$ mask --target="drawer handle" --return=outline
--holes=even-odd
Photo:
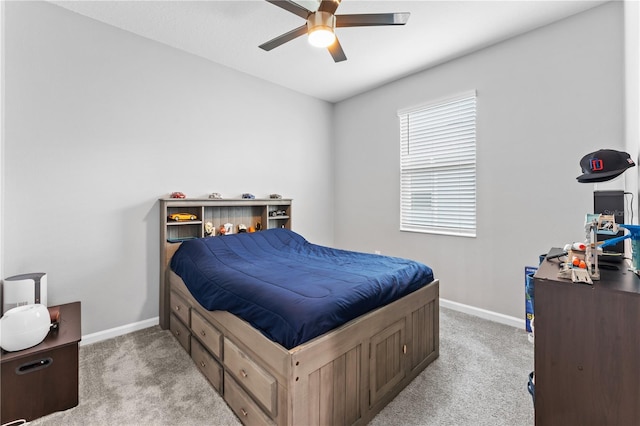
[[[206,336],[206,334],[205,330],[201,330],[200,334],[202,335],[200,336],[204,336],[202,337]]]
[[[243,369],[240,370],[242,371],[240,371],[243,378],[249,377],[248,376],[247,372]]]
[[[180,305],[176,305],[175,308],[176,311],[180,311],[181,308]]]
[[[176,336],[180,336],[180,330],[175,330],[175,334]]]
[[[21,365],[15,369],[16,375],[21,375],[36,371],[48,367],[53,363],[53,359],[50,357],[37,360],[28,362]]]
[[[244,417],[248,416],[248,412],[243,408],[240,409],[240,410],[243,416],[246,416]]]
[[[200,362],[201,367],[204,367],[202,368],[206,367],[206,363],[203,361]]]

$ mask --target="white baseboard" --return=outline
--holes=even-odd
[[[483,309],[440,298],[440,306],[465,313],[496,322],[518,328],[525,329],[526,326],[524,318],[522,319],[506,315]]]
[[[485,319],[522,329],[525,329],[525,320],[475,307],[455,302],[440,298],[440,306],[472,315]],[[94,333],[82,336],[81,345],[87,345],[150,327],[154,326],[159,324],[159,317],[155,317],[150,319]]]
[[[87,345],[105,340],[129,333],[151,327],[159,324],[159,317],[155,317],[149,319],[102,331],[82,336],[80,346]]]

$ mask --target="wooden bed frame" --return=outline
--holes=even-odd
[[[439,356],[439,281],[435,280],[416,291],[390,304],[372,311],[310,341],[288,350],[269,339],[245,321],[225,311],[208,311],[196,301],[182,280],[169,267],[171,258],[180,245],[174,239],[204,236],[203,225],[207,220],[217,223],[262,223],[268,229],[275,227],[291,228],[291,199],[260,200],[160,199],[161,230],[159,323],[163,329],[171,329],[172,333],[190,355],[199,369],[245,425],[365,425],[428,365]],[[201,219],[193,222],[177,223],[167,222],[167,214],[186,211]],[[284,210],[285,216],[273,216],[275,210]]]
[[[353,320],[343,326],[289,350],[270,340],[245,321],[227,312],[206,310],[193,297],[181,279],[169,269],[167,276],[170,289],[171,312],[161,312],[162,316],[170,315],[169,323],[173,334],[192,357],[201,371],[224,398],[243,424],[311,425],[365,425],[427,366],[439,356],[439,281],[435,280],[426,286],[392,303]]]

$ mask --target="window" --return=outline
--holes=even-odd
[[[400,123],[401,157],[401,196],[400,229],[404,231],[423,232],[475,237],[476,233],[476,93],[472,91],[455,97],[414,108],[398,111]]]

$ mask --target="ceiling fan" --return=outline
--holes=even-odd
[[[305,24],[279,36],[259,46],[265,51],[269,51],[304,34],[308,34],[309,42],[316,47],[326,47],[335,61],[340,62],[347,59],[345,54],[335,34],[335,27],[383,26],[392,25],[405,25],[411,15],[407,12],[399,13],[355,14],[335,15],[341,0],[321,0],[316,11],[312,11],[292,1],[286,0],[265,0],[306,20]]]

